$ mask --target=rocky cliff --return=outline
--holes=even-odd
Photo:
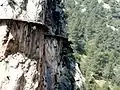
[[[73,56],[72,55],[72,50],[70,47],[70,43],[67,38],[67,34],[65,30],[65,21],[63,9],[64,7],[63,2],[60,0],[28,0],[2,0],[2,2],[0,2],[0,11],[1,9],[0,18],[0,70],[0,90],[77,90],[84,90],[83,84],[84,80],[84,79],[81,73],[78,65],[75,61]]]

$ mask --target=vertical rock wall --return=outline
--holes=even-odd
[[[0,27],[4,33],[0,32],[1,34],[1,46],[0,48],[4,50],[1,51],[0,58],[0,79],[0,90],[44,90],[43,88],[44,84],[43,79],[44,71],[44,61],[43,63],[44,57],[43,51],[44,45],[44,32],[42,27],[44,26],[35,24],[34,26],[34,23],[22,22],[23,21],[5,20],[1,20]],[[40,88],[41,89],[36,89],[40,86],[39,83],[43,83]]]
[[[65,27],[66,23],[64,15],[64,10],[63,12],[64,6],[63,1],[61,0],[46,0],[45,9],[46,7],[45,11],[46,11],[44,15],[45,15],[45,23],[49,28],[51,32],[52,30],[52,33],[50,34],[61,35],[65,37],[66,37],[66,28]]]
[[[5,20],[0,20],[0,28],[3,32],[0,32],[0,60],[0,90],[74,90],[81,87],[83,84],[84,79],[78,67],[78,65],[74,60],[73,56],[72,55],[72,50],[69,46],[69,41],[68,43],[67,38],[63,38],[63,37],[46,34],[46,32],[48,29],[47,27],[41,24],[36,23],[32,23],[24,21],[12,20],[7,20],[3,19]],[[79,90],[83,90],[85,89],[81,89]],[[78,87],[75,86],[77,85]]]
[[[30,21],[35,21],[43,23],[48,26],[50,30],[49,29],[49,33],[54,34],[67,36],[66,35],[65,27],[66,23],[64,16],[64,12],[63,10],[64,6],[63,1],[59,0],[2,0],[0,3],[0,18],[5,19],[7,18],[12,19],[16,19]]]
[[[1,9],[0,18],[0,30],[2,30],[2,32],[0,31],[0,65],[0,90],[76,90],[81,89],[79,90],[84,90],[84,88],[80,88],[83,86],[84,79],[79,69],[78,65],[75,61],[73,56],[72,55],[72,50],[70,47],[70,43],[68,42],[67,35],[65,27],[66,24],[64,16],[63,7],[64,9],[63,1],[59,0],[3,0],[3,2],[0,2],[0,11]]]

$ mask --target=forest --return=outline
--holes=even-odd
[[[66,0],[65,3],[65,16],[67,19],[67,27],[69,30],[68,32],[69,36],[69,40],[73,42],[71,45],[74,51],[74,55],[76,59],[80,64],[80,66],[82,73],[86,80],[85,82],[86,90],[120,90],[120,0]]]

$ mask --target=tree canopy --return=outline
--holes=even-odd
[[[86,79],[86,84],[87,90],[120,90],[120,5],[119,0],[71,0],[66,0],[65,6],[66,8],[65,12],[68,17],[67,19],[68,23],[68,27],[69,31],[68,32],[69,36],[69,40],[73,42],[73,44],[71,45],[75,52],[74,54],[76,58],[80,63],[80,66],[84,75]],[[100,85],[96,83],[98,82],[95,80],[102,80],[106,82],[104,84],[101,88]]]

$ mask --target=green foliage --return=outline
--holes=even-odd
[[[66,10],[68,17],[68,23],[69,33],[69,40],[71,40],[73,42],[72,47],[74,49],[75,53],[76,54],[74,54],[76,58],[81,64],[81,68],[84,75],[85,76],[88,90],[120,90],[120,18],[119,20],[120,14],[119,16],[120,8],[120,3],[119,3],[115,0],[102,0],[105,2],[99,4],[97,0],[67,0],[66,3]],[[105,80],[106,82],[106,86],[99,88],[95,81],[96,80]],[[105,3],[110,5],[110,9],[107,9],[103,7],[103,4]],[[93,81],[91,84],[91,80]],[[77,3],[77,4],[75,3],[76,1]]]

